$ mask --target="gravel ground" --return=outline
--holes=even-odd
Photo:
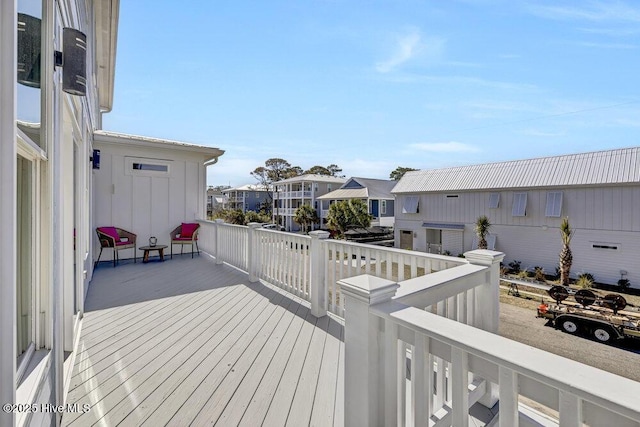
[[[584,337],[571,335],[546,325],[546,320],[537,318],[534,310],[520,307],[505,303],[500,303],[500,335],[549,352],[640,382],[640,340],[625,340],[612,345],[603,344]]]

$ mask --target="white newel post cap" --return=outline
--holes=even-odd
[[[372,305],[391,300],[399,286],[396,282],[366,274],[343,279],[338,281],[342,292],[345,297],[350,297],[367,304]]]
[[[494,264],[502,262],[504,258],[505,254],[501,252],[489,250],[480,249],[469,251],[464,253],[465,258],[472,264],[479,265],[490,266]]]
[[[247,226],[252,229],[260,228],[262,226],[261,223],[253,222],[249,223],[248,222]]]

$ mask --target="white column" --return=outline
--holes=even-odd
[[[311,237],[310,254],[311,299],[311,313],[316,317],[322,317],[326,315],[328,302],[327,293],[326,274],[326,262],[324,254],[324,246],[322,241],[328,238],[330,233],[318,230],[310,232],[309,235]]]
[[[216,260],[217,265],[223,264],[223,261],[220,248],[221,248],[220,229],[221,225],[225,222],[221,219],[216,219],[214,222],[214,238],[215,240],[214,245],[215,251],[214,255]]]
[[[345,370],[344,374],[345,392],[345,426],[375,426],[385,424],[384,400],[390,397],[384,395],[385,388],[383,351],[384,341],[381,337],[381,319],[368,313],[371,305],[390,301],[399,285],[388,280],[368,275],[361,275],[338,281],[345,301]],[[391,418],[396,416],[390,413]]]
[[[475,250],[464,253],[467,261],[471,264],[485,266],[490,268],[486,283],[477,287],[475,294],[476,298],[474,308],[474,312],[476,316],[475,322],[473,326],[494,333],[498,333],[499,319],[499,284],[500,278],[499,273],[500,263],[504,257],[504,253],[487,250]]]
[[[260,249],[260,245],[257,237],[255,231],[256,229],[261,227],[261,223],[248,223],[248,243],[247,250],[248,264],[249,282],[258,282],[258,270],[261,264],[259,259]]]
[[[0,403],[15,403],[16,371],[16,303],[16,248],[17,236],[16,199],[17,183],[16,172],[16,93],[15,89],[17,77],[16,52],[17,14],[16,1],[0,1],[0,61],[3,65],[0,69],[0,201],[0,223],[5,231],[0,242],[0,387]],[[15,414],[0,411],[0,426],[13,426],[15,422]]]
[[[486,250],[475,250],[464,253],[465,257],[468,262],[475,265],[488,266],[489,270],[487,274],[487,281],[476,288],[474,293],[475,297],[473,312],[474,312],[473,326],[497,334],[499,325],[499,287],[500,277],[499,273],[500,263],[503,259],[505,255],[501,252]],[[487,383],[486,394],[478,401],[483,405],[491,409],[499,399],[499,389],[497,384],[493,383]]]

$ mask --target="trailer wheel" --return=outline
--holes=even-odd
[[[611,341],[612,337],[611,331],[607,329],[609,328],[603,327],[596,327],[593,331],[592,333],[594,338],[598,341],[602,343],[606,343],[610,341]]]
[[[577,333],[578,329],[578,327],[577,323],[572,320],[570,320],[566,319],[561,322],[561,328],[566,332],[573,334]]]

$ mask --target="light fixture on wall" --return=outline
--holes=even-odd
[[[41,31],[42,23],[41,19],[25,14],[19,13],[17,27],[18,36],[17,57],[17,83],[36,88],[41,88],[41,58],[42,44]],[[86,96],[86,66],[87,46],[85,34],[72,28],[63,28],[63,52],[54,51],[54,65],[63,67],[62,78],[63,82],[62,87],[63,91],[73,95]]]

